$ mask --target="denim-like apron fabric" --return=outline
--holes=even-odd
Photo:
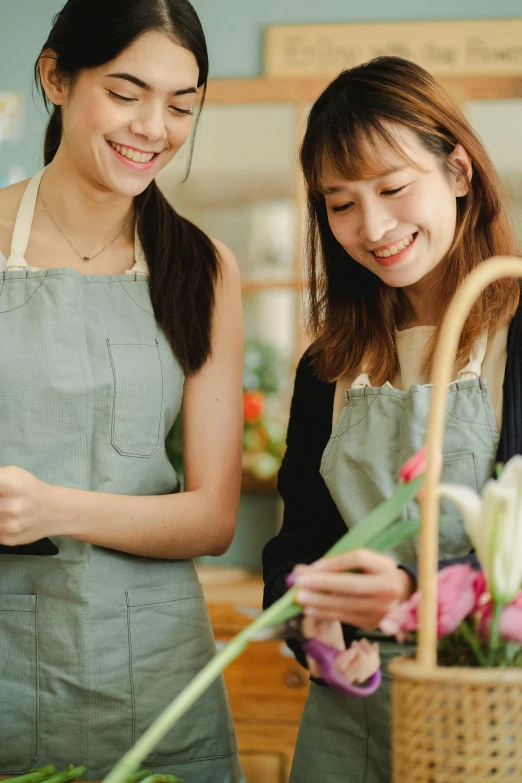
[[[0,774],[14,774],[52,762],[61,768],[71,763],[87,765],[89,780],[100,780],[178,692],[195,676],[216,651],[202,591],[193,563],[134,556],[63,537],[53,538],[60,551],[56,556],[0,555]],[[180,409],[184,380],[182,371],[154,317],[146,275],[85,276],[72,269],[31,270],[23,260],[39,183],[39,174],[28,186],[13,239],[13,252],[0,277],[0,465],[19,465],[47,483],[92,491],[132,495],[162,495],[179,491],[179,481],[166,455],[165,440]],[[145,764],[155,772],[171,772],[191,783],[237,782],[241,777],[232,722],[222,679],[212,686],[155,749]]]
[[[393,494],[400,469],[405,460],[424,444],[431,390],[429,386],[413,385],[407,393],[387,385],[377,388],[355,382],[345,394],[345,404],[323,455],[321,473],[340,512],[349,528],[357,524],[376,505]],[[381,644],[383,684],[375,694],[365,699],[344,697],[323,686],[312,683],[300,726],[290,783],[390,783],[392,777],[390,755],[390,705],[391,679],[387,672],[387,664],[394,656],[412,652],[415,648],[386,641]],[[478,359],[475,355],[450,387],[447,405],[442,481],[467,485],[478,491],[492,475],[499,437],[486,380],[480,377],[480,367],[486,349],[483,341]],[[440,559],[468,554],[471,546],[456,508],[448,501],[441,501],[441,513],[450,518],[439,528]],[[400,563],[405,564],[417,562],[418,540],[401,544],[391,555]],[[418,518],[420,513],[415,502],[404,511],[403,518]],[[478,365],[478,373],[469,371]]]

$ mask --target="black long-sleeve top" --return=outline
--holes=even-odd
[[[297,368],[287,436],[287,447],[278,476],[278,490],[284,503],[283,523],[279,534],[266,544],[263,552],[264,608],[268,607],[286,592],[286,577],[298,563],[310,564],[323,555],[346,531],[346,525],[333,500],[319,471],[322,455],[331,434],[335,384],[323,382],[315,375],[309,352],[305,352]],[[497,454],[497,462],[504,463],[514,455],[522,452],[522,302],[510,325],[507,344],[507,357],[503,391],[502,429]],[[348,645],[354,637],[356,629],[343,625],[345,640]],[[290,644],[298,660],[305,666],[305,659],[299,645]],[[475,556],[470,554],[469,561],[476,564]],[[463,557],[450,562],[462,562]]]

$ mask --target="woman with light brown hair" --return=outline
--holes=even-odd
[[[303,715],[291,779],[292,783],[386,783],[391,779],[389,745],[390,682],[385,663],[392,657],[413,647],[399,645],[378,631],[380,621],[395,604],[409,596],[416,587],[417,540],[404,543],[387,556],[362,550],[324,562],[316,562],[347,528],[359,523],[371,509],[394,492],[401,464],[424,443],[430,395],[429,368],[442,317],[460,282],[475,266],[491,256],[516,253],[515,242],[502,202],[500,183],[485,150],[462,113],[427,72],[411,62],[385,56],[341,73],[318,98],[311,111],[300,155],[306,181],[309,213],[308,239],[309,327],[314,341],[298,365],[285,456],[278,479],[285,508],[282,530],[264,549],[265,606],[284,593],[286,577],[299,564],[295,577],[308,632],[343,649],[363,635],[380,642],[384,681],[377,693],[364,699],[345,698],[314,679]],[[493,472],[495,463],[522,451],[522,322],[518,281],[502,280],[490,286],[477,301],[463,330],[447,406],[442,479],[480,489]],[[476,562],[456,508],[442,502],[442,513],[448,517],[438,537],[441,563],[458,558]],[[419,512],[413,503],[404,516],[417,517]],[[298,660],[305,662],[301,649],[294,647]]]

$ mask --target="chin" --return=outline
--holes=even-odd
[[[112,191],[124,197],[133,198],[144,192],[154,179],[154,174],[148,173],[146,177],[144,176],[116,177],[108,178],[107,185]]]

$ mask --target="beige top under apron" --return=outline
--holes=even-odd
[[[426,347],[435,330],[435,326],[420,326],[400,331],[396,330],[395,338],[399,362],[399,370],[391,385],[395,388],[406,391],[414,384],[427,384],[429,379],[422,366],[424,359]],[[508,324],[488,338],[487,348],[483,362],[481,376],[487,379],[490,398],[497,425],[500,431],[502,423],[503,389],[504,376],[507,357],[507,344]],[[337,382],[335,392],[332,425],[334,425],[344,405],[344,393],[352,387],[356,377],[352,375],[343,377]],[[456,377],[458,368],[454,371]]]
[[[20,206],[13,232],[10,258],[7,260],[0,249],[0,272],[8,268],[20,270],[27,269],[34,271],[44,271],[37,267],[27,265],[24,255],[27,245],[40,184],[45,168],[31,180],[26,189],[24,198]],[[126,270],[125,274],[150,274],[144,251],[139,238],[136,225],[135,234],[135,263],[131,270]]]

